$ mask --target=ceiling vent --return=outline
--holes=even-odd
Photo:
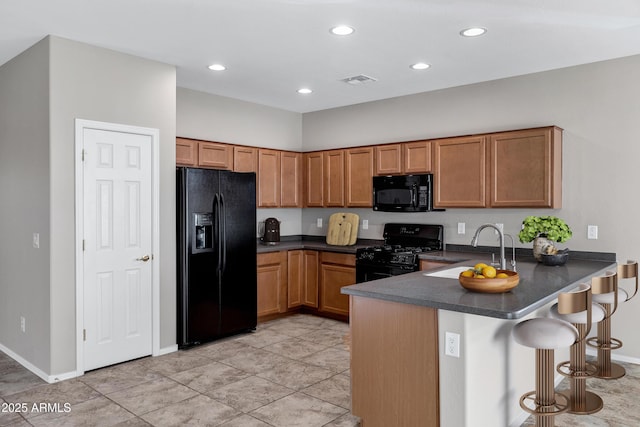
[[[361,85],[377,81],[375,78],[361,74],[362,75],[358,75],[342,79],[341,80],[341,81],[351,85]]]

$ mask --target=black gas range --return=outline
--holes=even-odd
[[[425,252],[443,250],[444,242],[444,231],[442,225],[389,223],[384,226],[383,236],[385,245],[361,248],[356,251],[356,282],[359,283],[408,273],[419,270],[419,263],[418,254]]]

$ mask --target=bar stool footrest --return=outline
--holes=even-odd
[[[610,339],[610,343],[604,343],[598,342],[598,337],[593,337],[588,339],[587,340],[587,344],[591,347],[596,348],[600,350],[607,351],[615,350],[621,348],[624,344],[619,339],[613,338]]]
[[[551,416],[560,414],[566,412],[570,409],[570,399],[563,393],[559,392],[555,392],[554,399],[554,403],[550,405],[539,405],[535,403],[536,395],[536,391],[531,391],[521,396],[520,401],[521,408],[527,412],[536,416]],[[532,407],[526,404],[527,400],[532,402]]]
[[[594,377],[598,374],[599,370],[598,366],[594,364],[586,361],[583,370],[575,370],[571,369],[570,365],[571,361],[566,361],[558,364],[556,368],[557,372],[562,375],[569,378],[575,378],[577,379]]]

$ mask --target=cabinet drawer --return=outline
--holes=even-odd
[[[355,254],[350,254],[331,252],[322,252],[321,257],[321,262],[326,263],[337,264],[351,266],[355,266]]]
[[[280,263],[282,258],[281,252],[276,252],[262,253],[257,255],[257,265],[260,266],[275,264]]]

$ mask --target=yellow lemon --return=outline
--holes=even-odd
[[[483,275],[487,278],[492,278],[496,277],[496,273],[497,273],[495,268],[491,266],[487,266],[482,269],[482,275]]]
[[[496,276],[496,278],[508,278],[509,276],[505,273],[498,273]]]
[[[484,275],[480,274],[479,275],[475,275],[475,278],[484,279],[485,277]]]
[[[479,263],[474,266],[474,270],[481,270],[486,267],[487,267],[487,264],[483,263]]]
[[[466,270],[461,273],[461,276],[466,277],[473,277],[474,273],[474,271],[472,270]]]

